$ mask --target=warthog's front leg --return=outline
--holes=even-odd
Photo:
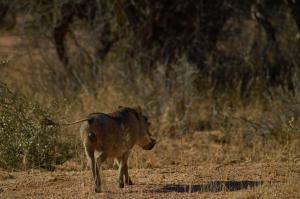
[[[96,155],[96,159],[95,174],[95,192],[99,193],[102,192],[101,185],[101,176],[100,178],[101,165],[106,159],[106,155],[103,151],[102,153],[99,153],[97,157]]]
[[[133,185],[133,183],[129,176],[128,171],[128,169],[127,160],[124,165],[124,169],[125,183],[128,185]]]
[[[128,163],[129,152],[125,154],[124,154],[123,158],[124,164],[124,174],[123,172],[125,179],[125,183],[128,185],[133,185],[133,183],[130,178],[128,172],[128,166],[127,161]]]
[[[119,187],[122,188],[124,187],[124,176],[125,178],[125,182],[127,185],[131,185],[133,184],[128,174],[128,167],[127,162],[129,154],[130,153],[128,153],[124,154],[121,158],[118,158],[119,170]]]
[[[118,160],[119,168],[119,179],[118,177],[119,186],[120,188],[124,188],[124,161],[121,159]]]

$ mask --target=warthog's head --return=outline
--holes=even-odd
[[[151,124],[150,123],[148,120],[148,118],[142,114],[140,107],[139,107],[135,109],[137,113],[137,117],[139,122],[140,128],[140,135],[138,139],[137,144],[138,145],[145,150],[150,150],[155,146],[156,142],[156,140],[152,138],[152,136],[150,133],[149,129]]]
[[[151,137],[151,134],[148,134],[144,136],[139,140],[139,143],[137,144],[145,150],[150,150],[155,146],[156,142],[156,140]]]

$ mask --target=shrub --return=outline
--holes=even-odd
[[[42,118],[47,116],[47,111],[43,110],[40,106],[32,102],[27,98],[22,95],[9,90],[6,85],[0,83],[0,158],[0,167],[7,169],[12,168],[18,169],[43,167],[50,169],[55,161],[55,148],[57,140],[57,128],[43,126],[39,122]]]

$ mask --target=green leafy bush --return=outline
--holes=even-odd
[[[45,168],[51,168],[55,160],[55,148],[57,140],[57,128],[44,126],[38,121],[47,116],[47,111],[40,108],[37,104],[30,102],[30,99],[26,98],[22,95],[9,90],[6,85],[0,83],[0,167],[6,169],[13,168],[17,169],[36,168],[44,167]]]

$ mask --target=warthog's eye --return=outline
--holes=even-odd
[[[148,120],[148,117],[144,116],[143,117],[148,126],[152,125],[151,124]]]

